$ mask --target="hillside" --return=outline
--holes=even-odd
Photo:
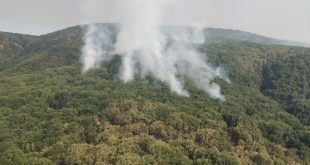
[[[248,42],[261,44],[278,45],[293,46],[310,47],[309,43],[298,42],[285,40],[281,40],[263,36],[247,32],[237,30],[223,29],[210,28],[206,28],[205,31],[206,41],[209,42],[219,42],[227,40],[238,41]]]
[[[221,66],[226,70],[231,83],[215,79],[220,84],[226,98],[225,102],[211,99],[203,92],[194,87],[191,81],[184,80],[191,94],[190,98],[182,97],[170,92],[167,86],[150,77],[145,80],[140,79],[124,84],[116,80],[120,59],[116,57],[110,62],[84,75],[80,75],[80,49],[82,44],[83,30],[79,26],[67,29],[41,36],[33,36],[5,33],[0,34],[0,164],[22,164],[26,162],[30,164],[130,164],[200,164],[307,164],[310,160],[310,71],[310,49],[301,47],[281,46],[281,41],[253,35],[249,33],[215,29],[205,29],[209,41],[200,47],[208,57],[208,61],[215,66]],[[101,25],[111,28],[116,28],[112,25]]]

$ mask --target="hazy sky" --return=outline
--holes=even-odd
[[[277,38],[308,42],[310,43],[310,0],[177,0],[171,0],[174,7],[164,10],[164,19],[165,24],[182,25],[194,25],[235,29],[239,30],[243,30]],[[91,22],[114,22],[122,20],[122,11],[118,10],[117,6],[111,6],[115,0],[102,0],[103,3],[91,4],[92,0],[0,0],[0,31],[5,31],[32,34],[42,34],[50,32],[74,25]],[[122,0],[125,1],[132,1],[130,0]]]

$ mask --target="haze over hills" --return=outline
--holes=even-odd
[[[256,34],[248,32],[237,30],[225,29],[219,28],[215,28],[209,27],[211,28],[204,28],[204,31],[206,42],[216,42],[224,40],[232,40],[250,42],[264,44],[282,45],[291,46],[295,46],[310,47],[310,43],[308,43],[293,41],[277,39]],[[47,36],[53,34],[61,33],[66,32],[81,32],[83,31],[83,27],[87,26],[85,25],[81,26],[77,26],[69,27],[65,29],[49,33],[44,35],[38,36],[23,34],[14,33],[6,32],[0,32],[1,36],[3,37],[7,37],[11,39],[19,39],[23,40],[23,38],[35,38]],[[96,25],[106,26],[117,29],[120,26],[117,24],[98,24]],[[182,29],[191,28],[189,27],[177,27],[167,26],[168,29]]]
[[[209,27],[211,28],[204,28],[205,41],[208,42],[212,43],[217,42],[230,40],[237,41],[242,41],[256,43],[263,44],[278,45],[293,46],[310,47],[310,43],[301,42],[286,40],[277,39],[256,34],[249,32],[242,31],[238,30],[215,28]],[[175,30],[181,29],[185,29],[190,28],[192,27],[180,27],[166,26],[167,29],[177,29]],[[109,26],[112,28],[114,27],[119,28],[117,24],[112,24],[106,25],[108,24],[103,24],[100,26]],[[79,26],[73,26],[75,27],[71,27],[64,29],[65,30],[82,28]],[[52,33],[57,33],[58,31],[54,32]]]
[[[237,30],[223,29],[211,28],[207,28],[205,31],[206,38],[207,42],[209,39],[211,43],[212,42],[219,40],[229,40],[229,39],[233,40],[249,42],[264,44],[278,45],[295,46],[310,47],[310,44],[308,43],[299,42],[293,41],[276,39],[259,35],[252,33]]]
[[[0,32],[0,37],[2,40],[0,44],[0,48],[3,51],[10,51],[15,52],[12,54],[19,54],[21,53],[26,54],[36,50],[33,48],[40,49],[37,47],[42,46],[49,47],[53,46],[55,47],[62,42],[73,42],[76,44],[81,44],[83,36],[82,36],[85,30],[83,30],[83,26],[77,26],[66,28],[66,29],[39,36],[20,34],[5,32]],[[306,47],[310,47],[310,44],[306,43],[291,41],[282,40],[270,38],[247,32],[240,31],[236,30],[225,29],[213,28],[204,28],[205,42],[208,43],[216,43],[233,41],[241,42],[256,43],[261,44],[276,45],[297,46]],[[97,24],[103,27],[108,27],[116,32],[119,27],[117,24]],[[172,30],[181,30],[191,29],[188,27],[167,27],[167,29]],[[1,68],[6,68],[4,64],[7,62],[4,58],[0,63],[4,63],[0,67]],[[45,41],[46,39],[50,40],[46,43]],[[11,61],[7,61],[10,63]]]
[[[128,162],[136,164],[307,164],[310,160],[310,58],[310,48],[301,47],[310,45],[273,39],[245,32],[230,30],[209,28],[205,29],[206,43],[199,46],[210,64],[224,68],[231,83],[216,78],[214,81],[221,85],[223,94],[226,98],[225,102],[212,99],[205,93],[195,87],[192,81],[184,77],[180,77],[191,94],[189,98],[180,96],[169,90],[167,84],[160,82],[151,76],[142,79],[138,77],[133,81],[126,84],[116,80],[121,60],[118,56],[85,74],[81,74],[80,58],[84,32],[80,25],[40,36],[33,36],[0,32],[0,164],[20,164],[27,162],[34,164],[124,164]],[[101,24],[101,26],[117,31],[117,24]],[[169,27],[183,30],[189,27]]]

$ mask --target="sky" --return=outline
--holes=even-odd
[[[271,37],[290,40],[306,42],[310,43],[310,0],[165,0],[171,3],[169,8],[162,10],[164,16],[163,19],[164,24],[173,25],[198,26],[224,28],[247,31]],[[39,35],[44,34],[67,27],[81,24],[103,22],[123,22],[122,18],[124,13],[118,6],[114,6],[113,1],[120,1],[118,0],[29,0],[0,0],[0,31]],[[122,0],[125,1],[135,1],[133,0]]]

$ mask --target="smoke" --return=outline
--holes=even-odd
[[[171,91],[183,96],[189,96],[188,92],[185,88],[182,81],[184,77],[191,79],[198,88],[208,93],[211,97],[216,99],[225,100],[225,97],[221,93],[220,86],[212,81],[216,77],[225,79],[220,68],[215,68],[207,64],[207,60],[204,54],[199,51],[198,46],[204,43],[204,38],[203,29],[198,27],[194,28],[184,28],[168,26],[164,26],[163,19],[165,18],[167,11],[173,7],[173,0],[168,2],[164,0],[125,0],[127,1],[115,0],[111,1],[105,0],[89,0],[84,2],[81,6],[86,15],[90,9],[95,8],[102,7],[103,11],[95,14],[109,14],[112,22],[121,22],[120,27],[113,30],[107,26],[101,26],[94,24],[88,25],[84,38],[85,45],[82,50],[82,72],[84,73],[93,68],[99,67],[103,61],[109,61],[114,55],[121,55],[122,62],[119,73],[119,79],[126,83],[134,79],[136,75],[143,77],[150,75],[169,85]]]
[[[90,25],[87,25],[87,32],[85,33],[84,40],[85,45],[83,46],[82,51],[82,58],[81,56],[82,64],[82,73],[84,73],[93,68],[97,68],[100,67],[101,63],[104,61],[108,61],[112,59],[113,55],[111,52],[111,50],[113,46],[112,34],[114,34],[109,29],[105,28],[101,28],[99,29],[96,25],[92,24],[88,24]]]

